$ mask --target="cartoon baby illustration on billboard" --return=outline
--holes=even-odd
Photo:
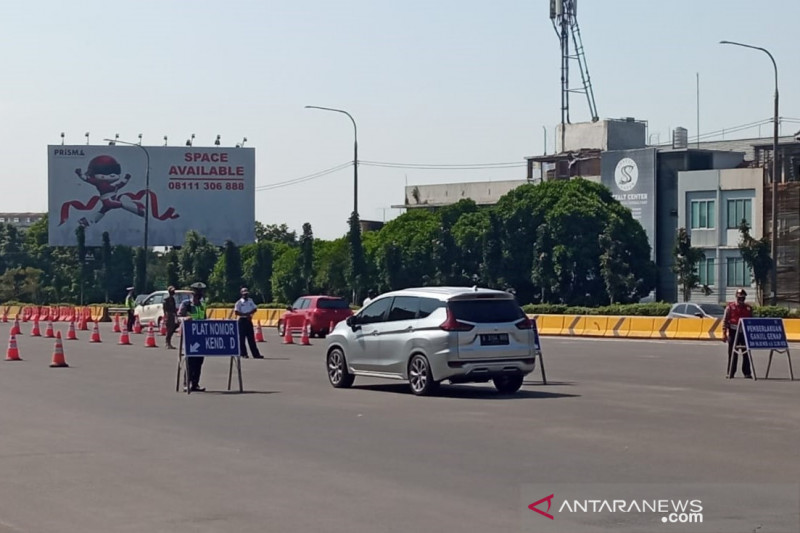
[[[69,207],[82,211],[94,211],[94,213],[81,218],[78,222],[79,226],[87,227],[96,224],[109,212],[116,209],[122,209],[141,217],[145,216],[146,208],[144,199],[146,191],[119,193],[125,187],[131,179],[131,175],[127,172],[123,177],[121,166],[116,159],[108,155],[99,155],[90,161],[85,172],[79,168],[74,171],[80,180],[95,187],[98,195],[94,196],[85,204],[77,200],[62,203],[60,225],[64,224],[69,218]],[[162,214],[158,213],[157,196],[150,190],[151,215],[159,220],[175,219],[179,216],[171,206]]]

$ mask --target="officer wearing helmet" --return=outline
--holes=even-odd
[[[187,320],[204,320],[206,317],[206,305],[203,299],[203,295],[206,285],[201,282],[196,282],[191,285],[192,295],[192,299],[183,301],[178,312],[178,316],[183,317]],[[194,392],[203,392],[206,388],[201,388],[199,384],[204,357],[186,357],[186,365],[190,390]]]
[[[746,291],[742,287],[736,291],[736,301],[728,304],[723,315],[723,341],[728,343],[728,369],[725,376],[730,379],[734,378],[738,361],[738,354],[734,351],[735,346],[745,344],[741,334],[737,335],[739,320],[743,318],[749,318],[753,316],[752,306],[745,303],[747,295]],[[747,379],[752,379],[749,357],[743,357],[742,366],[742,372]]]

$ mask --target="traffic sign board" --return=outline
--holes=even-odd
[[[240,356],[238,322],[234,320],[186,320],[183,325],[184,357],[203,356]]]

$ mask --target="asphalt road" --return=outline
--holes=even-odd
[[[335,390],[328,384],[324,366],[324,340],[312,339],[314,346],[283,346],[272,328],[261,348],[267,360],[243,360],[245,394],[226,393],[227,360],[206,359],[202,382],[210,391],[191,395],[175,393],[176,352],[144,348],[144,335],[133,336],[134,346],[118,346],[110,324],[102,325],[103,344],[89,344],[89,332],[80,332],[80,341],[64,341],[68,368],[50,369],[53,339],[29,338],[30,323],[18,339],[22,362],[0,362],[0,532],[342,532],[365,533],[430,531],[443,528],[461,532],[515,532],[520,530],[522,492],[527,484],[568,483],[798,483],[800,479],[800,381],[789,382],[785,359],[775,363],[770,381],[725,380],[723,343],[619,341],[543,338],[548,386],[530,380],[516,396],[498,396],[490,385],[444,387],[437,397],[417,398],[403,384],[357,379],[353,390]],[[760,353],[755,369],[763,377],[767,359]],[[4,350],[11,324],[0,324]]]

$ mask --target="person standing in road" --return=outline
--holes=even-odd
[[[726,377],[730,379],[734,378],[738,361],[738,355],[735,350],[735,346],[745,344],[741,334],[738,334],[738,328],[739,320],[743,318],[749,318],[753,316],[752,306],[745,303],[747,295],[746,290],[739,288],[736,293],[736,301],[729,303],[725,309],[723,317],[723,341],[728,343],[728,366],[726,372]],[[742,363],[742,372],[747,379],[752,379],[749,357],[744,356]]]
[[[249,290],[244,286],[240,291],[241,298],[235,303],[234,312],[238,318],[240,353],[241,357],[248,358],[247,348],[244,341],[246,341],[249,346],[254,359],[259,359],[263,358],[257,346],[254,335],[254,330],[252,322],[252,316],[257,312],[257,307],[253,300],[249,298]]]
[[[182,302],[178,312],[178,316],[187,318],[185,320],[205,320],[206,316],[206,305],[203,299],[203,293],[206,287],[205,283],[197,282],[190,286],[192,293],[192,298]],[[202,392],[206,389],[199,386],[204,357],[186,357],[186,366],[190,390],[194,392]]]
[[[376,294],[375,290],[369,290],[367,297],[364,299],[362,303],[362,307],[366,307],[376,296]]]
[[[125,307],[127,311],[127,322],[126,326],[128,332],[132,332],[134,328],[134,323],[135,319],[134,315],[134,311],[136,304],[134,294],[135,287],[127,287],[127,295],[125,299]]]
[[[171,342],[174,333],[177,329],[178,324],[177,315],[177,306],[175,298],[175,290],[174,286],[168,286],[168,295],[164,300],[162,304],[166,329],[166,349],[175,349]]]

